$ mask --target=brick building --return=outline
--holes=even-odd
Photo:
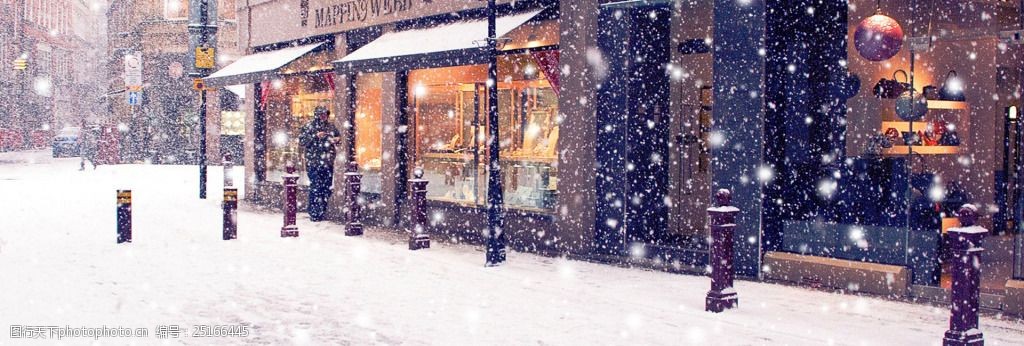
[[[0,127],[14,128],[24,132],[76,124],[93,115],[88,100],[95,100],[99,89],[94,88],[98,64],[90,66],[80,64],[95,59],[74,59],[74,57],[100,57],[95,52],[104,44],[97,33],[104,31],[100,21],[105,0],[0,0],[0,53],[4,66],[0,74],[3,86],[0,96]],[[14,70],[12,61],[23,57],[28,62],[25,70]]]

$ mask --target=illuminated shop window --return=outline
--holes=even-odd
[[[356,136],[354,150],[357,164],[364,175],[363,181],[363,192],[374,193],[381,193],[383,181],[381,173],[382,161],[382,139],[385,132],[393,135],[394,129],[389,127],[385,129],[382,122],[382,74],[376,73],[358,74],[356,81],[356,106],[354,123]]]
[[[410,150],[414,156],[416,165],[423,167],[428,184],[428,199],[482,207],[486,203],[487,183],[487,91],[484,83],[488,77],[485,64],[411,71],[409,75],[409,105],[415,130]],[[549,211],[554,206],[557,195],[558,100],[552,86],[535,56],[527,54],[499,57],[499,102],[501,158],[506,207]]]

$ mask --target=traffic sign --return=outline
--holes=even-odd
[[[140,87],[142,84],[142,58],[140,53],[131,54],[131,53],[124,56],[125,71],[124,78],[126,87],[130,88],[135,87]]]
[[[141,100],[141,92],[134,91],[131,91],[127,92],[127,101],[128,105],[132,106],[136,106],[140,104]]]
[[[195,49],[195,67],[202,69],[210,69],[215,68],[215,48],[197,47]]]

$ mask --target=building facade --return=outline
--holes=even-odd
[[[198,93],[192,89],[192,79],[188,75],[194,65],[190,51],[188,30],[189,0],[112,0],[106,15],[108,20],[107,83],[110,113],[123,130],[122,157],[128,161],[148,159],[161,162],[194,162],[197,158],[199,140]],[[237,24],[234,0],[216,0],[218,10],[216,46],[218,63],[223,64],[236,57],[237,37]],[[143,84],[138,105],[129,105],[124,80],[124,57],[129,54],[141,55]],[[212,115],[209,120],[210,157],[220,159],[220,118]],[[211,114],[218,115],[218,110],[211,110]]]
[[[77,126],[85,119],[93,115],[94,106],[82,104],[94,102],[99,95],[95,86],[100,81],[97,77],[100,65],[79,66],[73,56],[100,58],[96,51],[102,48],[103,41],[96,39],[95,33],[102,31],[101,19],[104,1],[82,0],[5,0],[0,3],[4,24],[0,32],[0,56],[4,60],[2,102],[0,106],[0,127],[13,128],[23,133],[26,143],[32,139],[32,132],[48,133],[52,129],[68,126]],[[25,63],[25,69],[14,69],[14,62],[21,58]]]
[[[993,298],[1005,294],[1022,275],[1020,179],[1020,126],[1009,107],[1020,105],[1022,47],[1011,33],[1024,27],[1019,4],[995,1],[888,2],[878,9],[873,1],[498,1],[498,81],[487,81],[487,55],[480,47],[486,35],[485,2],[445,1],[263,0],[237,4],[240,48],[246,55],[207,78],[209,85],[244,87],[246,200],[277,206],[283,170],[289,160],[303,166],[297,135],[317,105],[327,107],[347,138],[335,165],[339,172],[352,161],[363,175],[368,222],[400,228],[408,225],[409,180],[419,167],[427,180],[433,233],[460,242],[480,242],[487,223],[488,170],[501,168],[506,231],[513,249],[652,265],[672,270],[703,272],[707,261],[707,209],[712,191],[727,187],[742,212],[737,222],[736,271],[747,277],[811,283],[905,297],[939,297],[949,288],[947,229],[955,226],[951,212],[967,201],[981,207],[994,251],[982,285]],[[882,60],[855,38],[863,20],[878,12],[903,25],[900,44]],[[925,96],[925,117],[907,117],[885,87],[895,72],[903,88]],[[856,270],[840,279],[818,277],[816,258]],[[343,176],[336,173],[333,218],[343,218]],[[489,140],[501,143],[499,166],[486,165]],[[499,123],[488,125],[486,108],[493,103],[499,108]],[[487,83],[497,84],[498,99],[487,97]],[[483,129],[496,125],[501,135],[491,140]],[[893,272],[880,284],[867,273]]]

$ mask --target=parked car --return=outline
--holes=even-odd
[[[17,150],[22,148],[24,144],[23,139],[24,141],[23,135],[19,131],[12,129],[0,128],[0,151],[4,151]]]
[[[79,156],[79,140],[81,133],[81,128],[77,127],[68,127],[61,129],[53,139],[52,144],[52,157]]]

